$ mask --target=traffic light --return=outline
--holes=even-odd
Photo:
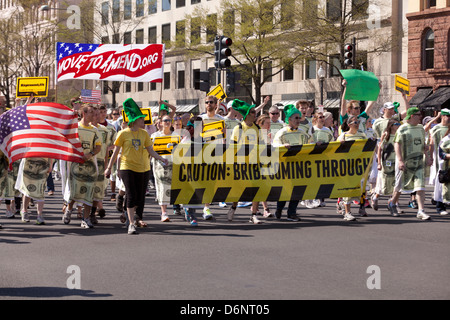
[[[216,69],[223,69],[231,66],[231,62],[229,58],[228,58],[232,53],[230,48],[228,48],[232,45],[232,41],[230,38],[223,36],[216,36],[216,38],[214,42],[215,48],[215,65]]]
[[[345,44],[344,47],[344,65],[345,67],[354,66],[355,56],[355,46],[352,44]]]
[[[199,89],[200,91],[209,92],[210,90],[210,72],[208,71],[200,71],[199,74],[199,78],[200,82],[199,85]]]

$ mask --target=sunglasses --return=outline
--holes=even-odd
[[[172,120],[170,119],[165,119],[161,121],[165,122],[172,122]]]
[[[317,117],[317,119],[323,119],[324,117],[325,116],[321,116]]]
[[[206,104],[215,104],[215,102],[213,101],[205,101]]]
[[[295,120],[302,119],[300,117],[296,116],[294,117],[292,117],[290,118]]]
[[[355,121],[348,124],[350,125],[354,124],[357,125],[361,122],[359,121]]]
[[[393,126],[400,126],[402,124],[398,123],[394,123]]]
[[[181,117],[174,117],[173,119],[174,121],[181,120]]]
[[[355,110],[361,109],[361,107],[353,107],[354,111]]]
[[[119,115],[119,113],[113,113],[113,115]]]
[[[269,113],[272,115],[279,115],[279,113]]]

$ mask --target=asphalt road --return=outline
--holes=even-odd
[[[326,207],[313,209],[299,208],[300,222],[288,222],[284,211],[281,220],[265,220],[260,226],[248,223],[250,212],[248,208],[238,208],[234,222],[227,222],[226,215],[227,209],[212,205],[215,221],[199,221],[199,227],[191,227],[179,216],[171,215],[171,223],[159,222],[159,209],[152,196],[148,197],[145,213],[149,228],[139,229],[140,235],[129,236],[125,227],[118,219],[119,215],[110,201],[105,201],[106,215],[94,229],[81,229],[79,220],[75,219],[67,226],[61,222],[61,197],[58,183],[56,195],[46,198],[45,208],[47,225],[41,227],[34,224],[36,216],[33,207],[30,223],[24,223],[19,219],[5,219],[3,203],[0,221],[4,227],[0,231],[0,299],[87,299],[216,300],[359,299],[450,299],[450,216],[437,216],[428,201],[427,212],[432,213],[432,221],[420,221],[415,218],[415,210],[406,207],[407,197],[400,198],[406,213],[396,218],[389,216],[384,207],[385,199],[381,200],[382,209],[378,212],[368,209],[369,217],[360,217],[354,222],[343,221],[335,212],[334,201],[328,199]],[[271,203],[272,213],[275,204]]]

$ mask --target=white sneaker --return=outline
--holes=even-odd
[[[258,219],[256,215],[252,215],[249,221],[250,222],[254,224],[261,224],[262,222]]]
[[[62,219],[64,224],[69,224],[71,220],[71,211],[68,209],[66,209],[63,215]]]
[[[130,235],[134,234],[138,234],[138,232],[137,232],[135,227],[134,224],[130,224],[128,228],[128,234]]]
[[[84,217],[81,222],[81,226],[82,228],[86,228],[87,229],[92,228],[94,227],[89,218],[84,219]]]
[[[10,219],[15,217],[14,213],[12,211],[6,210],[6,218]]]
[[[274,216],[272,213],[267,210],[264,210],[263,217],[266,218],[270,218]]]
[[[165,212],[164,211],[161,215],[161,222],[170,222],[170,219],[167,213]]]
[[[236,208],[231,207],[228,211],[227,213],[227,217],[228,221],[232,221],[233,220]]]
[[[223,208],[228,206],[227,205],[225,202],[220,202],[219,205],[219,207]]]
[[[45,221],[43,217],[42,216],[38,216],[36,221],[36,225],[45,225]]]
[[[448,215],[448,212],[444,210],[443,210],[438,213],[443,216],[445,215]]]
[[[424,220],[429,220],[430,218],[430,216],[426,214],[423,210],[422,210],[418,212],[416,217],[419,219]]]
[[[202,215],[204,220],[209,220],[213,218],[213,214],[212,216],[211,212],[209,208],[204,208],[203,211],[203,215]]]
[[[29,215],[29,213],[27,212],[20,212],[21,218],[22,221],[25,222],[30,222]]]
[[[357,219],[350,213],[345,213],[343,219],[347,221],[353,221]]]

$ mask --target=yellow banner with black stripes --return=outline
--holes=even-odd
[[[369,173],[376,143],[373,139],[305,145],[278,148],[266,145],[200,144],[202,143],[180,144],[173,151],[173,162],[171,194],[171,204],[199,204],[217,202],[259,201],[282,201],[348,197],[360,197]]]

